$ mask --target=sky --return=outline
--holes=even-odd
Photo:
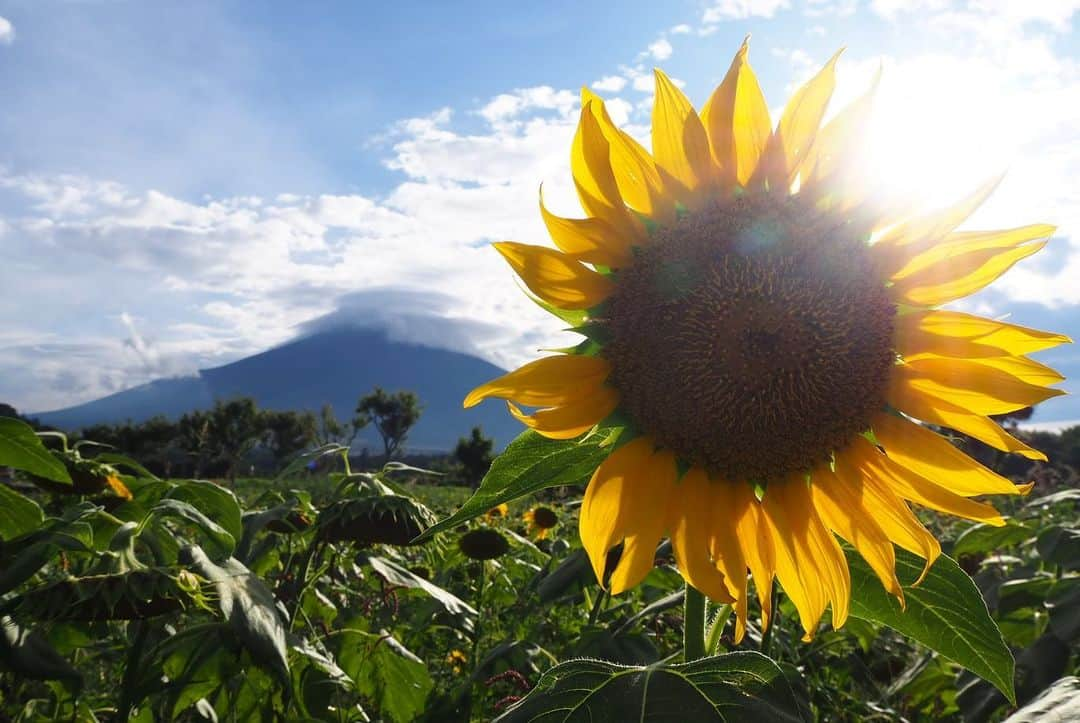
[[[565,216],[579,215],[569,177],[569,151],[583,84],[604,96],[616,121],[647,143],[655,65],[673,76],[699,108],[722,77],[743,37],[751,33],[751,59],[776,118],[789,94],[843,46],[832,112],[862,92],[878,68],[883,71],[867,164],[899,197],[932,207],[947,205],[990,176],[1008,173],[998,191],[965,227],[992,228],[1047,221],[1059,228],[1050,246],[959,308],[1080,335],[1080,0],[676,0],[669,2],[262,2],[231,0],[0,0],[0,289],[0,399],[28,412],[66,407],[162,377],[185,375],[256,353],[333,322],[378,323],[398,339],[474,353],[506,368],[568,343],[559,323],[528,302],[490,241],[549,243],[536,207],[541,182],[549,208]],[[1080,419],[1080,400],[1071,396],[1049,401],[1037,413],[1042,422]],[[1080,377],[1080,350],[1070,345],[1039,357]]]

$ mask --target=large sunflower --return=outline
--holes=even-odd
[[[922,423],[956,430],[998,449],[1044,461],[1043,456],[989,419],[1063,393],[1048,386],[1064,377],[1024,355],[1070,341],[1067,337],[937,307],[980,290],[1020,260],[1040,250],[1055,229],[1042,224],[997,231],[954,231],[997,185],[990,183],[951,208],[920,216],[893,216],[858,180],[858,147],[874,88],[820,127],[834,84],[835,57],[790,100],[775,130],[743,44],[724,79],[699,114],[666,75],[657,70],[651,154],[612,122],[601,99],[585,89],[570,164],[586,219],[561,218],[539,207],[557,249],[507,242],[495,244],[539,301],[564,318],[584,319],[575,329],[589,338],[572,352],[544,357],[477,388],[464,401],[469,407],[490,396],[507,399],[512,415],[547,438],[574,439],[608,419],[626,428],[591,478],[581,510],[580,533],[599,580],[608,551],[622,541],[622,557],[609,581],[614,594],[638,584],[651,569],[657,540],[669,534],[679,568],[689,584],[716,600],[734,603],[739,639],[745,632],[750,571],[767,626],[774,578],[793,601],[809,640],[829,603],[834,626],[843,625],[849,608],[850,574],[837,535],[856,547],[891,593],[904,600],[895,572],[894,544],[921,555],[929,569],[941,546],[913,513],[908,503],[991,524],[1004,524],[996,509],[972,497],[1028,491],[974,461]]]

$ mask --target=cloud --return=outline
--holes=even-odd
[[[605,76],[599,80],[592,83],[591,86],[594,90],[602,92],[608,92],[619,93],[627,84],[628,80],[624,77],[616,75]]]
[[[9,45],[13,43],[16,37],[14,25],[4,17],[0,16],[0,45]]]
[[[669,41],[665,38],[661,37],[648,46],[648,54],[654,59],[658,61],[662,61],[670,58],[673,53],[673,48]]]
[[[715,0],[712,5],[705,9],[702,16],[702,23],[706,25],[713,25],[726,20],[735,20],[753,17],[772,18],[778,10],[790,7],[789,0]]]

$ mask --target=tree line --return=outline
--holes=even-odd
[[[353,446],[359,434],[370,428],[377,434],[382,446],[381,454],[363,449],[361,455],[378,457],[385,461],[403,456],[410,431],[420,419],[424,407],[416,394],[410,391],[389,392],[379,387],[360,397],[351,419],[340,421],[331,404],[324,404],[317,414],[307,411],[261,409],[253,398],[243,397],[216,401],[212,408],[187,412],[175,420],[159,415],[140,422],[89,425],[72,436],[110,446],[141,461],[145,467],[159,476],[180,478],[221,477],[232,479],[244,474],[272,474],[305,450],[332,443]],[[475,487],[486,472],[493,457],[493,442],[476,426],[468,436],[460,439],[447,465],[459,480]],[[20,418],[38,429],[45,429],[37,420],[21,416],[13,406],[0,403],[0,416]]]

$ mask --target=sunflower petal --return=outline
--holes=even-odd
[[[786,106],[776,131],[770,138],[754,176],[771,187],[786,190],[802,160],[810,151],[817,135],[835,85],[835,65],[842,51],[834,55],[817,74],[794,94]]]
[[[542,218],[553,241],[558,248],[578,261],[615,268],[621,268],[629,265],[632,259],[630,241],[607,221],[598,217],[579,219],[573,219],[556,216],[546,209],[541,190],[540,199],[540,209]]]
[[[702,110],[701,118],[708,135],[713,157],[720,170],[722,180],[726,184],[746,185],[752,175],[767,144],[772,128],[768,106],[755,75],[748,62],[748,37],[741,46],[724,78]]]
[[[901,302],[917,306],[937,306],[969,295],[987,286],[1021,260],[1041,250],[1048,242],[1042,241],[1027,244],[1004,251],[989,249],[969,253],[946,262],[923,269],[895,282],[890,289],[894,298]]]
[[[664,223],[673,221],[675,217],[674,199],[668,196],[661,176],[652,157],[637,141],[614,125],[601,100],[590,91],[583,89],[583,97],[589,98],[585,106],[591,112],[608,144],[609,161],[620,196],[627,206],[658,222]]]
[[[481,385],[469,393],[465,399],[463,406],[469,408],[488,398],[494,397],[511,400],[530,406],[560,406],[574,403],[582,397],[597,393],[610,371],[610,364],[601,357],[577,355],[557,355],[538,359],[502,376]]]
[[[1055,370],[1048,366],[1023,356],[1000,356],[1002,357],[979,358],[971,359],[973,363],[985,365],[1014,376],[1028,383],[1041,386],[1058,383],[1064,381],[1065,377]]]
[[[612,292],[613,284],[610,279],[590,270],[572,258],[559,251],[544,247],[505,241],[492,244],[515,270],[529,289],[548,304],[563,309],[587,309],[600,303]]]
[[[766,491],[761,504],[765,529],[772,540],[775,559],[776,576],[788,597],[795,606],[806,635],[803,640],[811,639],[828,601],[825,582],[818,574],[812,555],[809,551],[810,521],[805,509],[798,509],[795,505],[795,496],[788,493],[799,482],[784,480],[779,484],[771,485]]]
[[[1044,224],[1036,224],[1002,231],[957,232],[949,235],[945,239],[912,258],[900,269],[891,275],[891,280],[896,281],[939,264],[950,264],[952,260],[972,252],[994,249],[1013,248],[1027,242],[1042,239],[1049,239],[1057,229],[1053,226]]]
[[[862,490],[862,506],[892,542],[907,550],[924,558],[926,565],[916,584],[924,579],[930,568],[941,552],[940,544],[885,481],[863,472],[854,462],[850,449],[846,449],[835,456],[836,473],[841,482]]]
[[[626,212],[610,163],[609,145],[583,90],[582,109],[578,126],[572,145],[571,160],[571,171],[582,207],[589,216],[601,218],[616,226],[621,226]]]
[[[853,481],[842,481],[826,466],[813,471],[811,490],[813,503],[825,524],[854,546],[878,576],[887,592],[897,597],[903,608],[904,604],[903,590],[895,571],[895,554],[891,540],[878,524],[866,501],[865,486],[861,478]]]
[[[654,69],[656,89],[652,121],[652,149],[657,165],[676,181],[675,187],[668,192],[688,207],[693,208],[701,197],[699,190],[713,178],[715,172],[705,129],[693,106],[680,89],[659,69]]]
[[[1020,494],[1030,487],[1026,485],[1018,485],[982,465],[936,433],[916,423],[892,414],[880,413],[872,420],[872,429],[877,440],[884,448],[887,456],[896,463],[932,481],[937,481],[959,495],[968,496],[987,494]]]
[[[951,206],[899,224],[888,231],[878,240],[876,245],[882,247],[905,246],[914,245],[918,247],[927,242],[937,243],[967,219],[997,188],[1004,176],[1000,175],[987,181],[968,196]]]
[[[736,518],[734,528],[736,537],[747,565],[752,575],[756,592],[762,612],[762,626],[767,629],[772,615],[772,588],[776,570],[775,553],[773,538],[766,526],[763,517],[762,507],[749,483],[734,482],[730,485],[731,507]]]
[[[667,516],[667,505],[675,479],[676,469],[673,456],[667,452],[654,453],[654,442],[646,437],[638,437],[608,456],[595,472],[587,488],[581,510],[579,528],[583,545],[590,558],[598,580],[602,580],[607,552],[619,542],[624,541],[623,555],[611,578],[612,592],[616,594],[638,583],[652,568],[656,546],[663,531]]]
[[[866,92],[842,110],[819,131],[809,152],[805,155],[798,171],[802,178],[812,183],[818,183],[837,175],[849,173],[856,165],[857,156],[865,139],[866,131],[881,76],[880,67]]]
[[[579,436],[589,430],[609,415],[617,406],[619,399],[618,393],[610,386],[601,386],[592,394],[564,406],[539,410],[530,415],[525,414],[519,407],[508,401],[509,410],[514,417],[527,426],[542,435],[552,439],[571,439]]]
[[[943,487],[894,462],[863,437],[857,437],[851,444],[849,450],[855,462],[866,474],[886,481],[900,497],[928,508],[967,519],[975,520],[996,526],[1003,526],[1005,522],[993,506],[958,495]]]
[[[916,331],[936,337],[957,338],[1002,349],[1012,354],[1026,354],[1072,342],[1068,336],[1020,326],[961,312],[944,310],[928,310],[903,315],[897,318],[897,327],[909,335]]]
[[[993,415],[1011,412],[1065,394],[1063,390],[1031,384],[997,368],[966,360],[928,357],[916,359],[894,367],[893,372],[894,382],[950,403],[977,414]]]
[[[747,560],[740,545],[740,523],[744,532],[755,525],[749,505],[753,499],[752,494],[740,495],[740,487],[748,492],[748,485],[722,480],[713,480],[712,485],[711,504],[709,510],[709,521],[712,532],[710,547],[713,558],[723,575],[729,592],[734,599],[734,610],[736,615],[735,640],[740,643],[745,634],[748,612]],[[755,566],[762,576],[759,580],[765,580],[764,565],[759,562]],[[757,538],[756,529],[754,534],[743,538],[753,540]]]
[[[729,591],[729,585],[720,569],[710,558],[710,537],[716,533],[710,516],[713,506],[711,495],[713,485],[702,468],[694,467],[687,472],[675,487],[673,500],[670,510],[672,518],[669,523],[673,551],[683,577],[694,587],[713,600],[724,602],[733,602],[734,598]],[[742,578],[745,584],[745,571]]]
[[[972,437],[1000,451],[1016,453],[1033,460],[1047,461],[1045,454],[1034,449],[1008,433],[987,416],[974,414],[958,406],[925,394],[908,386],[892,384],[887,392],[887,403],[908,415],[924,422],[949,428]]]

